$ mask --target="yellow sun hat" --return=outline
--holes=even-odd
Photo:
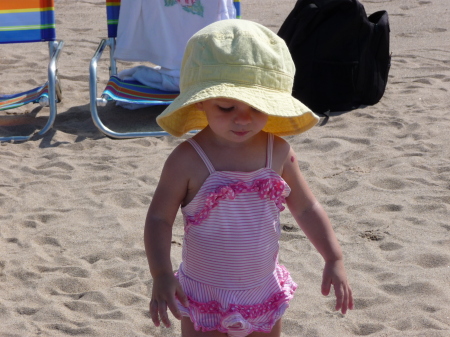
[[[180,94],[157,118],[157,123],[167,132],[178,137],[189,131],[202,129],[208,125],[205,113],[197,109],[195,103],[216,98],[227,98],[241,101],[268,115],[268,121],[263,130],[280,136],[299,134],[311,128],[319,121],[319,117],[292,95],[295,67],[289,51],[284,41],[269,29],[257,23],[240,19],[233,19],[215,22],[202,29],[192,36],[187,44],[182,63],[180,78]]]

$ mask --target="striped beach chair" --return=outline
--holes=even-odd
[[[171,92],[159,90],[143,85],[138,82],[127,80],[121,80],[117,75],[117,66],[116,61],[113,56],[115,49],[120,10],[121,0],[106,0],[106,6],[108,37],[107,39],[102,39],[90,63],[90,108],[93,121],[97,128],[106,135],[113,138],[127,138],[169,135],[164,131],[132,132],[116,132],[107,127],[100,118],[98,111],[98,106],[106,106],[109,101],[117,101],[127,103],[153,105],[169,105],[179,94],[179,92]],[[97,88],[97,66],[106,47],[109,47],[109,62],[110,78],[105,88],[100,97],[98,97]],[[234,4],[236,11],[236,17],[240,19],[241,13],[240,0],[234,0]]]
[[[16,94],[0,95],[0,110],[4,110],[16,108],[29,103],[38,103],[42,106],[49,106],[50,110],[49,117],[46,124],[37,134],[41,135],[45,134],[52,126],[56,117],[57,109],[55,104],[61,100],[61,93],[57,77],[57,68],[56,63],[65,42],[56,40],[55,20],[54,9],[54,0],[0,0],[0,44],[39,42],[48,42],[50,59],[48,67],[48,79],[46,83],[38,87],[28,91]],[[0,141],[24,141],[30,139],[32,135],[25,136],[14,136],[0,137]]]

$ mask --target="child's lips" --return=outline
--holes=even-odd
[[[247,135],[250,131],[233,131],[234,134],[238,136],[243,136]]]

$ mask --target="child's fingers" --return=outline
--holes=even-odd
[[[189,303],[188,299],[181,286],[180,284],[177,289],[176,296],[177,298],[184,307],[189,307]]]
[[[168,317],[167,310],[167,303],[164,301],[162,301],[158,303],[158,309],[159,317],[161,321],[166,327],[170,327],[170,321]]]
[[[149,308],[150,310],[150,316],[154,324],[154,325],[158,327],[160,324],[160,322],[158,312],[158,302],[152,299],[150,302]]]
[[[324,296],[326,296],[330,293],[331,285],[331,278],[323,277],[321,288],[321,291]]]
[[[335,310],[337,310],[337,311],[344,308],[345,291],[344,290],[342,284],[333,284],[334,287],[336,299],[336,303]]]
[[[336,287],[335,286],[336,302],[336,310],[340,310],[345,315],[348,309],[353,309],[353,298],[351,288],[346,284],[341,284],[340,286]]]
[[[353,298],[353,294],[351,289],[349,286],[348,291],[349,289],[349,295],[348,308],[351,310],[353,310],[354,306]]]
[[[159,302],[155,300],[152,299],[150,302],[150,315],[153,322],[156,327],[160,326],[161,322],[167,327],[170,327],[170,321],[167,314],[167,306],[164,300]]]
[[[178,284],[176,291],[175,296],[178,300],[184,307],[188,307],[189,305],[188,299],[183,290],[180,284]],[[175,298],[174,298],[170,301],[168,301],[168,306],[170,310],[175,317],[176,318],[180,320],[182,319],[182,315],[179,309]]]
[[[344,287],[343,290],[343,295],[341,304],[340,309],[342,313],[342,314],[346,314],[348,307],[348,289]]]
[[[170,310],[176,319],[181,320],[182,318],[181,312],[179,311],[175,298],[171,299],[173,300],[168,301],[167,305],[168,305],[169,310]]]

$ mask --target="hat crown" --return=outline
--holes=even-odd
[[[242,102],[267,115],[268,119],[263,131],[273,133],[280,136],[296,134],[303,132],[314,126],[320,119],[292,95],[295,66],[286,43],[271,30],[254,22],[239,19],[220,21],[213,23],[194,34],[188,42],[185,51],[180,74],[180,95],[157,118],[158,125],[173,135],[179,136],[191,130],[201,130],[208,125],[206,113],[198,108],[196,103],[218,98],[227,98]]]
[[[255,86],[260,86],[272,89],[291,93],[295,71],[295,67],[288,49],[284,41],[268,28],[256,23],[239,19],[215,22],[196,33],[188,42],[183,60],[180,78],[180,92],[187,90],[190,86],[205,82],[214,82],[219,81],[236,85]]]

